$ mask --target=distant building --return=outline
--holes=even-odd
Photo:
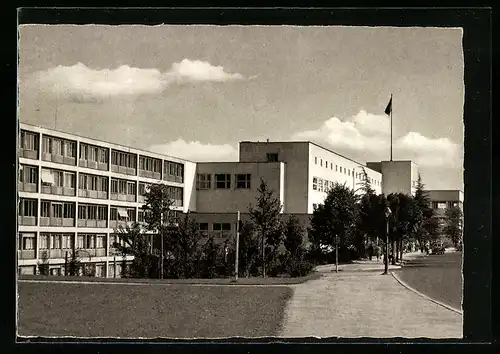
[[[462,218],[461,223],[462,231],[463,233],[463,204],[464,198],[463,191],[459,190],[429,190],[427,191],[431,206],[434,211],[434,215],[439,218],[439,223],[440,227],[443,227],[445,223],[445,212],[447,208],[456,207],[460,208],[462,212]]]
[[[180,215],[189,211],[197,217],[202,238],[211,234],[218,240],[233,239],[235,232],[237,210],[242,213],[242,220],[248,220],[248,206],[255,202],[261,178],[273,189],[283,205],[283,216],[296,215],[306,227],[315,208],[323,202],[328,190],[338,181],[357,191],[362,183],[364,169],[375,192],[388,194],[394,192],[413,193],[418,173],[417,166],[411,161],[385,161],[364,165],[311,142],[239,142],[239,162],[196,162],[87,138],[21,123],[19,140],[18,217],[18,267],[21,274],[35,274],[37,265],[44,253],[48,258],[51,274],[63,274],[65,257],[75,249],[81,261],[91,266],[99,277],[119,277],[122,259],[112,246],[115,241],[120,242],[116,230],[119,226],[144,221],[142,207],[147,186],[156,183],[166,184],[170,188],[174,213]]]

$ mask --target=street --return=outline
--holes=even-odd
[[[462,258],[462,253],[456,252],[440,255],[431,255],[424,257],[420,257],[407,262],[401,270],[396,271],[400,279],[413,288],[432,298],[459,310],[461,309],[462,289],[462,274],[461,270]]]

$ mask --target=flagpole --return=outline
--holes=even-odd
[[[390,113],[390,125],[391,133],[390,140],[391,138],[390,145],[390,161],[393,161],[393,122],[392,118],[393,112],[393,102],[392,100],[393,96],[391,93],[391,97],[390,102],[391,102]]]

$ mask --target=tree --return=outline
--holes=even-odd
[[[198,250],[199,230],[197,221],[191,217],[189,211],[186,216],[179,222],[168,227],[167,231],[166,246],[166,250],[172,254],[173,262],[171,271],[173,271],[176,277],[189,278],[195,276],[198,272],[200,257]]]
[[[68,260],[66,269],[65,270],[66,275],[72,276],[76,276],[79,275],[79,271],[81,267],[81,264],[79,259],[75,248],[73,248],[71,252],[71,258]]]
[[[121,228],[117,230],[120,238],[122,242],[114,242],[113,246],[124,258],[129,255],[134,257],[129,269],[129,276],[137,278],[148,278],[154,275],[156,272],[157,257],[151,254],[151,247],[150,236],[143,233],[141,227],[138,223],[134,223],[131,227]]]
[[[38,269],[40,275],[48,275],[50,274],[49,259],[47,251],[43,251],[40,258],[41,260],[42,261],[37,263]]]
[[[147,231],[157,234],[160,238],[160,277],[164,277],[164,272],[165,256],[167,251],[165,247],[166,240],[169,232],[169,228],[172,223],[173,214],[170,212],[173,201],[171,197],[171,189],[169,186],[162,184],[152,184],[147,189],[144,195],[145,202],[142,208],[144,211],[144,223]]]
[[[339,251],[346,251],[353,246],[358,214],[357,196],[355,195],[354,191],[343,184],[335,183],[328,193],[324,203],[319,205],[313,213],[309,230],[309,237],[310,241],[316,249],[321,245],[334,247],[337,235],[339,238]]]
[[[391,194],[387,197],[392,213],[390,219],[391,230],[390,234],[392,243],[392,256],[393,264],[402,257],[403,241],[407,240],[413,229],[415,221],[413,215],[415,210],[414,205],[414,199],[410,195],[402,193],[398,193],[396,194]]]
[[[413,198],[414,202],[413,209],[414,207],[413,213],[414,227],[413,229],[415,238],[418,243],[420,247],[421,251],[423,251],[424,246],[427,242],[429,233],[426,229],[425,225],[429,225],[428,219],[433,216],[433,211],[430,205],[430,200],[428,196],[428,192],[425,190],[425,186],[422,181],[421,175],[419,173],[418,177],[415,195]]]
[[[255,268],[259,258],[259,239],[254,230],[253,224],[250,222],[241,222],[240,228],[239,252],[240,256],[239,267],[245,277],[249,277],[253,269]]]
[[[295,256],[300,249],[302,248],[303,244],[303,239],[304,229],[299,220],[296,216],[290,215],[284,226],[284,245],[286,249],[290,254],[290,255]]]
[[[448,207],[445,211],[445,217],[443,231],[446,236],[453,242],[455,248],[458,247],[462,240],[462,226],[463,214],[461,209],[457,206]]]
[[[249,214],[254,226],[254,229],[259,236],[261,241],[262,271],[263,278],[266,276],[266,264],[269,259],[269,256],[275,256],[277,252],[278,248],[282,241],[282,234],[281,213],[282,207],[279,198],[275,197],[273,190],[268,187],[266,182],[262,179],[260,185],[257,191],[256,204],[255,206],[251,205],[249,207]],[[272,254],[266,257],[266,250],[269,248]]]

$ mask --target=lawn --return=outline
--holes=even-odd
[[[292,289],[285,286],[256,287],[248,286],[196,286],[185,284],[156,285],[140,284],[111,284],[38,283],[20,282],[18,286],[19,292],[19,315],[18,332],[20,336],[55,336],[144,338],[213,338],[242,336],[247,337],[261,337],[277,335],[281,327],[285,307],[292,294]]]

